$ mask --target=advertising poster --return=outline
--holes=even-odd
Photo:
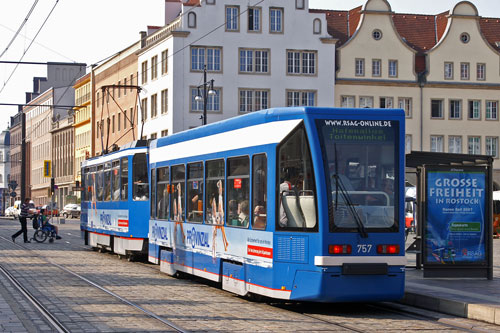
[[[485,229],[487,224],[486,197],[486,173],[480,169],[471,170],[450,168],[441,170],[427,170],[426,177],[427,182],[426,219],[424,227],[425,238],[424,264],[441,265],[484,264],[486,260],[486,234]]]

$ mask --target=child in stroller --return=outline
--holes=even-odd
[[[50,223],[45,209],[41,209],[40,214],[33,217],[34,221],[34,226],[36,230],[33,237],[34,240],[40,243],[44,242],[48,238],[51,243],[56,239],[62,239],[58,234],[58,228]]]

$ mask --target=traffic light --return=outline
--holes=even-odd
[[[51,178],[50,191],[52,196],[54,193],[55,186],[55,182],[54,178]]]

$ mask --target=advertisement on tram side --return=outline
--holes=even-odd
[[[273,253],[273,234],[270,232],[247,230],[243,230],[238,228],[227,228],[222,225],[196,225],[179,222],[173,222],[156,220],[150,221],[149,232],[149,242],[158,246],[162,246],[171,248],[175,250],[180,250],[209,256],[213,258],[221,258],[240,261],[243,257],[247,264],[268,268],[272,267]]]
[[[486,232],[488,224],[487,216],[486,173],[483,169],[465,169],[449,168],[431,169],[426,170],[426,215],[424,223],[424,264],[439,265],[484,264],[486,260]]]
[[[87,227],[105,230],[110,230],[120,232],[128,232],[129,228],[129,210],[93,209],[89,209],[87,215]]]

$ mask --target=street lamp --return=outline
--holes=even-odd
[[[203,75],[204,73],[203,83],[197,87],[197,96],[195,96],[195,102],[199,102],[203,101],[203,114],[201,118],[202,120],[202,125],[206,125],[207,123],[207,102],[208,98],[207,93],[207,86],[209,86],[208,95],[212,96],[216,95],[216,92],[213,87],[214,79],[207,81],[207,76],[206,65],[204,65]],[[200,94],[200,88],[203,88],[203,95]]]

